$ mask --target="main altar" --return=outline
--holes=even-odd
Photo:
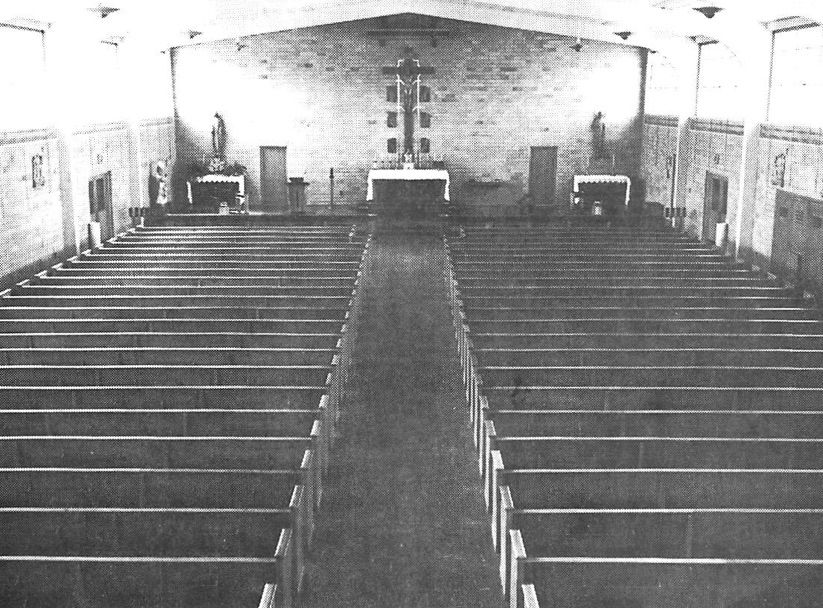
[[[378,169],[370,169],[368,176],[367,191],[367,201],[371,203],[374,199],[374,181],[405,182],[430,181],[442,183],[442,199],[447,202],[450,201],[450,179],[448,171],[444,169]]]

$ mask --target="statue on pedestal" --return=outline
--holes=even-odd
[[[213,156],[217,158],[223,158],[225,153],[226,134],[225,123],[220,114],[216,112],[214,115],[211,132],[213,152]]]
[[[605,115],[601,112],[597,112],[592,122],[590,127],[592,139],[592,155],[593,159],[598,159],[606,156],[605,141],[605,137],[606,127],[603,121]]]

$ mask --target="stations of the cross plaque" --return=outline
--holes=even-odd
[[[398,113],[403,115],[404,129],[404,144],[403,153],[413,155],[415,151],[414,139],[415,127],[415,120],[420,121],[420,97],[421,75],[429,75],[434,73],[434,68],[421,66],[419,60],[408,58],[398,60],[397,65],[383,68],[383,75],[392,75],[396,76]]]

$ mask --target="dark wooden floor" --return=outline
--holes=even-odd
[[[498,574],[467,425],[443,276],[443,246],[435,227],[421,230],[378,229],[372,251],[373,266],[364,286],[364,308],[355,355],[355,376],[342,429],[343,436],[336,447],[318,527],[304,606],[308,608],[361,607],[499,608]]]

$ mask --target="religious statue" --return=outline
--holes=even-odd
[[[211,131],[213,152],[214,157],[223,159],[225,153],[226,133],[224,120],[219,113],[215,113]]]
[[[603,121],[605,115],[601,112],[597,112],[591,124],[590,128],[592,136],[592,143],[593,159],[602,158],[606,156],[605,141],[605,137],[606,127]]]
[[[150,175],[149,188],[149,202],[151,207],[165,208],[168,202],[167,168],[166,161],[160,160],[153,164],[152,170]]]
[[[786,164],[788,149],[787,152],[776,155],[773,160],[773,167],[771,184],[778,187],[784,187],[785,181]]]

